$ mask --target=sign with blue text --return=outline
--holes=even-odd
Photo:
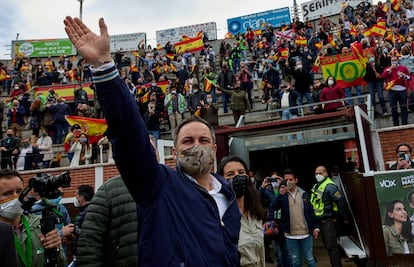
[[[280,27],[284,22],[287,26],[291,23],[290,12],[289,7],[283,7],[285,8],[276,9],[252,14],[239,17],[232,18],[227,20],[228,31],[233,35],[237,35],[239,33],[245,33],[249,27],[254,30],[262,29],[264,25],[270,24],[274,27]]]

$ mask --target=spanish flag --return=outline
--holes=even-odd
[[[146,103],[149,101],[149,95],[150,97],[149,92],[149,91],[145,93],[141,98],[141,103],[145,104]]]
[[[204,84],[204,91],[208,93],[211,92],[212,87],[215,86],[216,86],[215,81],[210,80],[206,78],[205,77]]]
[[[204,48],[204,44],[202,38],[202,36],[198,36],[194,38],[193,38],[180,42],[179,42],[174,45],[177,52],[181,52],[179,53],[186,52],[193,52],[201,50]]]
[[[323,41],[321,40],[320,42],[316,43],[315,42],[315,47],[320,51],[322,49],[323,45]]]
[[[281,48],[279,49],[280,55],[280,57],[283,59],[287,59],[289,56],[289,49],[287,48]]]
[[[83,117],[75,116],[65,116],[66,121],[71,125],[78,124],[81,126],[83,132],[84,132],[88,135],[90,144],[91,143],[97,143],[98,140],[102,137],[104,133],[107,129],[107,124],[105,119],[99,119]]]
[[[328,36],[328,43],[332,45],[334,47],[338,46],[337,45],[336,42],[333,38],[333,35],[331,34],[329,35]]]
[[[384,90],[389,90],[393,87],[396,82],[396,80],[392,80],[388,82],[387,82],[384,88]]]
[[[164,48],[160,45],[162,44],[157,44],[157,48],[156,46],[157,50],[161,50]]]
[[[174,64],[172,63],[170,63],[170,67],[172,71],[173,72],[177,72],[177,70]]]
[[[233,36],[231,32],[227,32],[224,36],[225,39],[229,39],[233,38]]]
[[[201,109],[202,108],[198,107],[194,114],[194,116],[200,117],[201,115]]]
[[[172,61],[173,60],[174,60],[175,55],[170,53],[167,53],[166,56],[168,59]]]
[[[377,23],[378,26],[381,26],[386,27],[386,20],[383,18],[378,18]]]
[[[167,73],[169,69],[167,64],[164,64],[163,67],[163,72],[166,73]]]
[[[139,53],[136,51],[132,51],[132,53],[135,57],[139,57]]]
[[[401,10],[401,4],[400,0],[390,0],[391,6],[393,10],[397,12]]]
[[[5,79],[10,79],[10,75],[7,75],[5,71],[2,69],[0,69],[0,81],[7,80]]]
[[[385,5],[384,3],[381,7],[381,9],[384,13],[388,13],[390,10],[389,6],[385,3]]]
[[[260,29],[256,29],[258,30],[254,30],[254,35],[257,36],[262,35],[262,30]]]
[[[307,39],[306,37],[298,36],[296,39],[295,43],[300,46],[306,46],[307,44]]]

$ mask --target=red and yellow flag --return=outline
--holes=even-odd
[[[81,126],[83,132],[84,132],[88,135],[90,144],[91,143],[95,143],[102,137],[104,133],[107,129],[107,124],[105,119],[100,119],[83,117],[75,116],[65,116],[66,121],[71,125],[78,124]]]
[[[195,38],[191,38],[184,41],[179,42],[174,45],[177,52],[181,53],[186,52],[193,52],[202,50],[204,48],[204,44],[202,38],[202,36],[196,36]]]
[[[320,51],[322,49],[323,45],[323,41],[319,41],[321,42],[315,43],[316,48]]]
[[[307,39],[306,37],[298,36],[295,41],[296,44],[300,46],[306,46],[307,44]]]
[[[167,53],[166,56],[169,60],[174,60],[175,55],[170,53]]]
[[[385,3],[385,5],[384,3],[381,7],[381,9],[384,13],[388,13],[390,10],[389,6]]]
[[[287,48],[281,48],[279,49],[280,55],[280,57],[283,59],[285,59],[289,57],[289,49]]]
[[[157,44],[157,48],[156,46],[157,50],[162,50],[163,48],[161,44]]]
[[[7,80],[5,79],[10,79],[10,75],[7,75],[5,71],[2,69],[0,69],[0,81]]]
[[[400,0],[390,0],[391,6],[394,11],[396,11],[396,12],[401,10],[401,4]]]
[[[389,90],[395,85],[396,81],[397,80],[392,80],[388,82],[387,82],[384,88],[384,90]]]
[[[211,92],[212,87],[216,85],[215,82],[206,78],[204,81],[204,91],[208,93]]]

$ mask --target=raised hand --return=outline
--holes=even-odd
[[[107,62],[112,60],[110,53],[110,39],[104,19],[100,17],[99,22],[100,34],[99,36],[91,31],[79,18],[74,18],[67,16],[64,21],[65,26],[65,30],[69,38],[74,45],[81,56],[89,63],[93,64],[99,62]]]

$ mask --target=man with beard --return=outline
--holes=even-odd
[[[99,98],[108,124],[108,135],[113,145],[114,158],[121,176],[137,204],[139,229],[138,266],[238,266],[237,244],[240,228],[240,213],[231,185],[221,177],[210,173],[214,163],[217,147],[215,143],[214,129],[205,121],[197,117],[192,117],[183,121],[175,130],[173,153],[177,161],[177,169],[173,170],[169,167],[158,163],[144,123],[128,90],[120,78],[110,53],[110,39],[104,19],[99,20],[100,35],[96,35],[78,18],[67,17],[64,21],[66,32],[79,53],[90,63]]]

